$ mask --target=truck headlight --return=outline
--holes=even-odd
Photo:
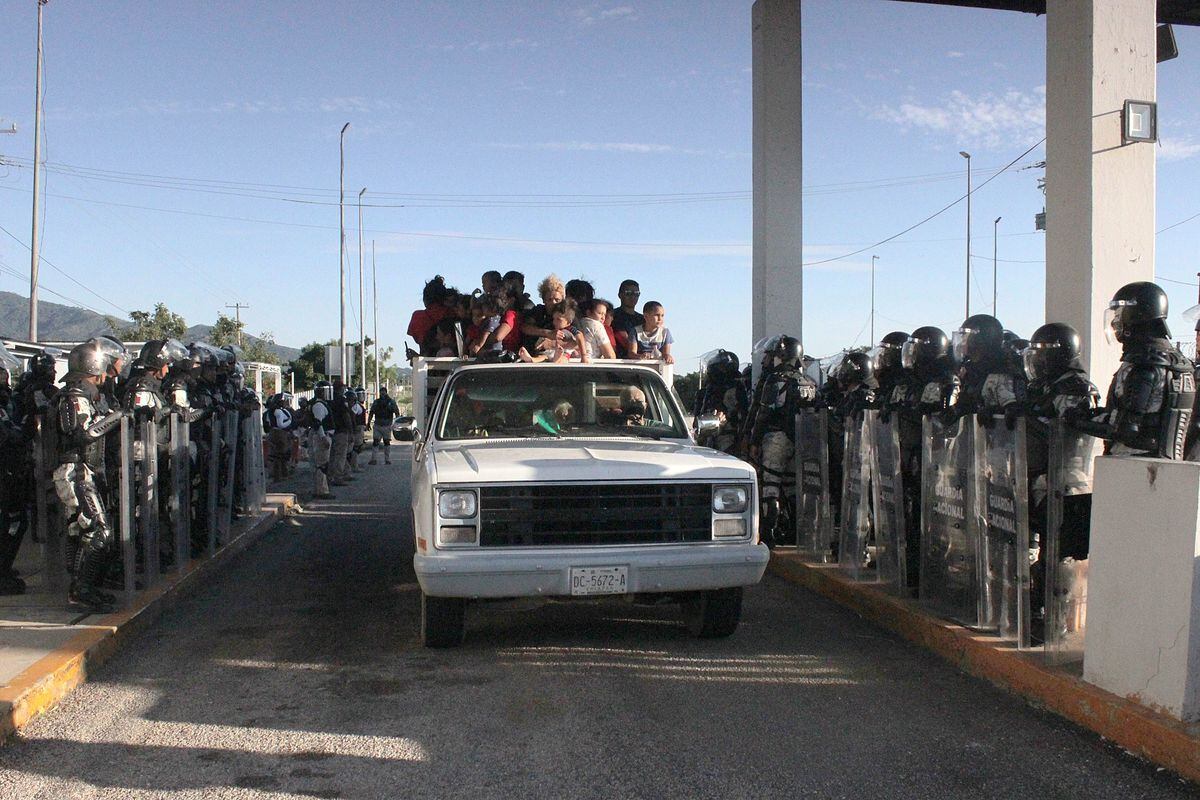
[[[713,491],[712,510],[717,513],[744,513],[748,507],[749,493],[745,486],[716,486]]]
[[[456,526],[440,526],[438,536],[438,547],[461,545],[474,545],[478,544],[477,528],[473,525],[468,526],[458,525]]]
[[[477,497],[474,490],[446,490],[440,492],[438,506],[440,517],[448,519],[465,519],[474,517],[477,512]]]

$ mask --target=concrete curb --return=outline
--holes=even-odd
[[[124,642],[140,633],[181,600],[203,584],[204,580],[272,528],[296,502],[296,495],[271,493],[266,496],[261,516],[212,557],[193,560],[183,571],[168,574],[160,584],[139,594],[132,606],[99,618],[65,643],[30,666],[0,690],[0,745],[32,719],[55,706],[78,686],[86,681],[90,672],[108,660]]]
[[[1036,654],[1024,653],[926,613],[915,601],[894,597],[873,586],[854,582],[839,572],[835,565],[809,563],[797,555],[775,551],[769,564],[770,573],[817,592],[946,659],[961,670],[1013,692],[1042,707],[1117,744],[1132,753],[1171,770],[1188,780],[1200,782],[1200,725],[1189,726],[1092,685],[1067,672],[1048,665]]]

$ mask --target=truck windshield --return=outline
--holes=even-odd
[[[604,437],[687,438],[687,428],[670,398],[670,391],[658,375],[644,370],[597,367],[579,368],[514,366],[510,368],[463,371],[452,377],[436,428],[438,439],[473,439],[503,437]]]

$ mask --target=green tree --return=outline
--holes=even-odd
[[[314,342],[304,346],[298,356],[291,361],[289,365],[293,373],[296,390],[304,390],[311,389],[317,380],[325,379],[328,377],[325,371],[325,346],[336,344],[336,341],[332,340],[325,344]]]
[[[188,326],[183,317],[170,311],[163,303],[157,303],[153,312],[141,311],[134,311],[130,313],[131,326],[123,326],[109,319],[109,325],[113,332],[123,339],[133,341],[147,341],[152,339],[181,338],[185,336]]]
[[[694,407],[697,394],[699,390],[700,372],[695,372],[680,376],[674,377],[674,388],[678,394],[685,410],[689,412]]]
[[[280,358],[269,348],[276,343],[273,332],[262,332],[258,337],[246,337],[243,349],[243,360],[274,364],[281,364]]]
[[[223,314],[219,314],[217,322],[210,331],[208,338],[209,342],[218,347],[222,347],[226,345],[239,345],[243,334],[245,324]]]

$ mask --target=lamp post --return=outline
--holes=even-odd
[[[374,320],[373,326],[374,330],[373,334],[375,354],[375,394],[378,398],[380,391],[380,369],[379,352],[378,319],[377,278],[375,255],[375,242],[373,239],[372,244],[372,267],[373,271],[372,290],[374,312],[373,316]]]
[[[994,221],[993,250],[993,316],[997,316],[997,260],[998,225],[1003,217],[997,217]]]
[[[365,307],[363,261],[363,233],[362,198],[367,189],[363,187],[358,195],[358,224],[359,228],[358,235],[359,264],[358,268],[359,280],[359,288],[360,346],[359,350],[360,370],[359,376],[361,382],[364,386],[366,381],[365,368]]]
[[[340,317],[339,352],[341,376],[344,382],[346,378],[347,353],[346,348],[346,317],[345,294],[346,289],[345,266],[344,196],[344,136],[351,123],[347,122],[343,127],[339,135],[340,164],[339,169],[339,279]]]
[[[870,341],[873,346],[875,343],[874,325],[875,319],[875,263],[880,258],[876,255],[872,255],[871,259],[871,303],[870,326]]]
[[[967,162],[966,224],[966,317],[970,317],[971,260],[971,203],[972,197],[971,154],[965,151],[958,152]]]
[[[31,253],[29,315],[29,338],[31,342],[38,343],[38,277],[40,261],[39,249],[39,220],[41,153],[42,87],[43,62],[42,53],[42,31],[43,7],[49,0],[38,0],[37,9],[36,73],[35,88],[34,149],[31,239],[30,247]]]

